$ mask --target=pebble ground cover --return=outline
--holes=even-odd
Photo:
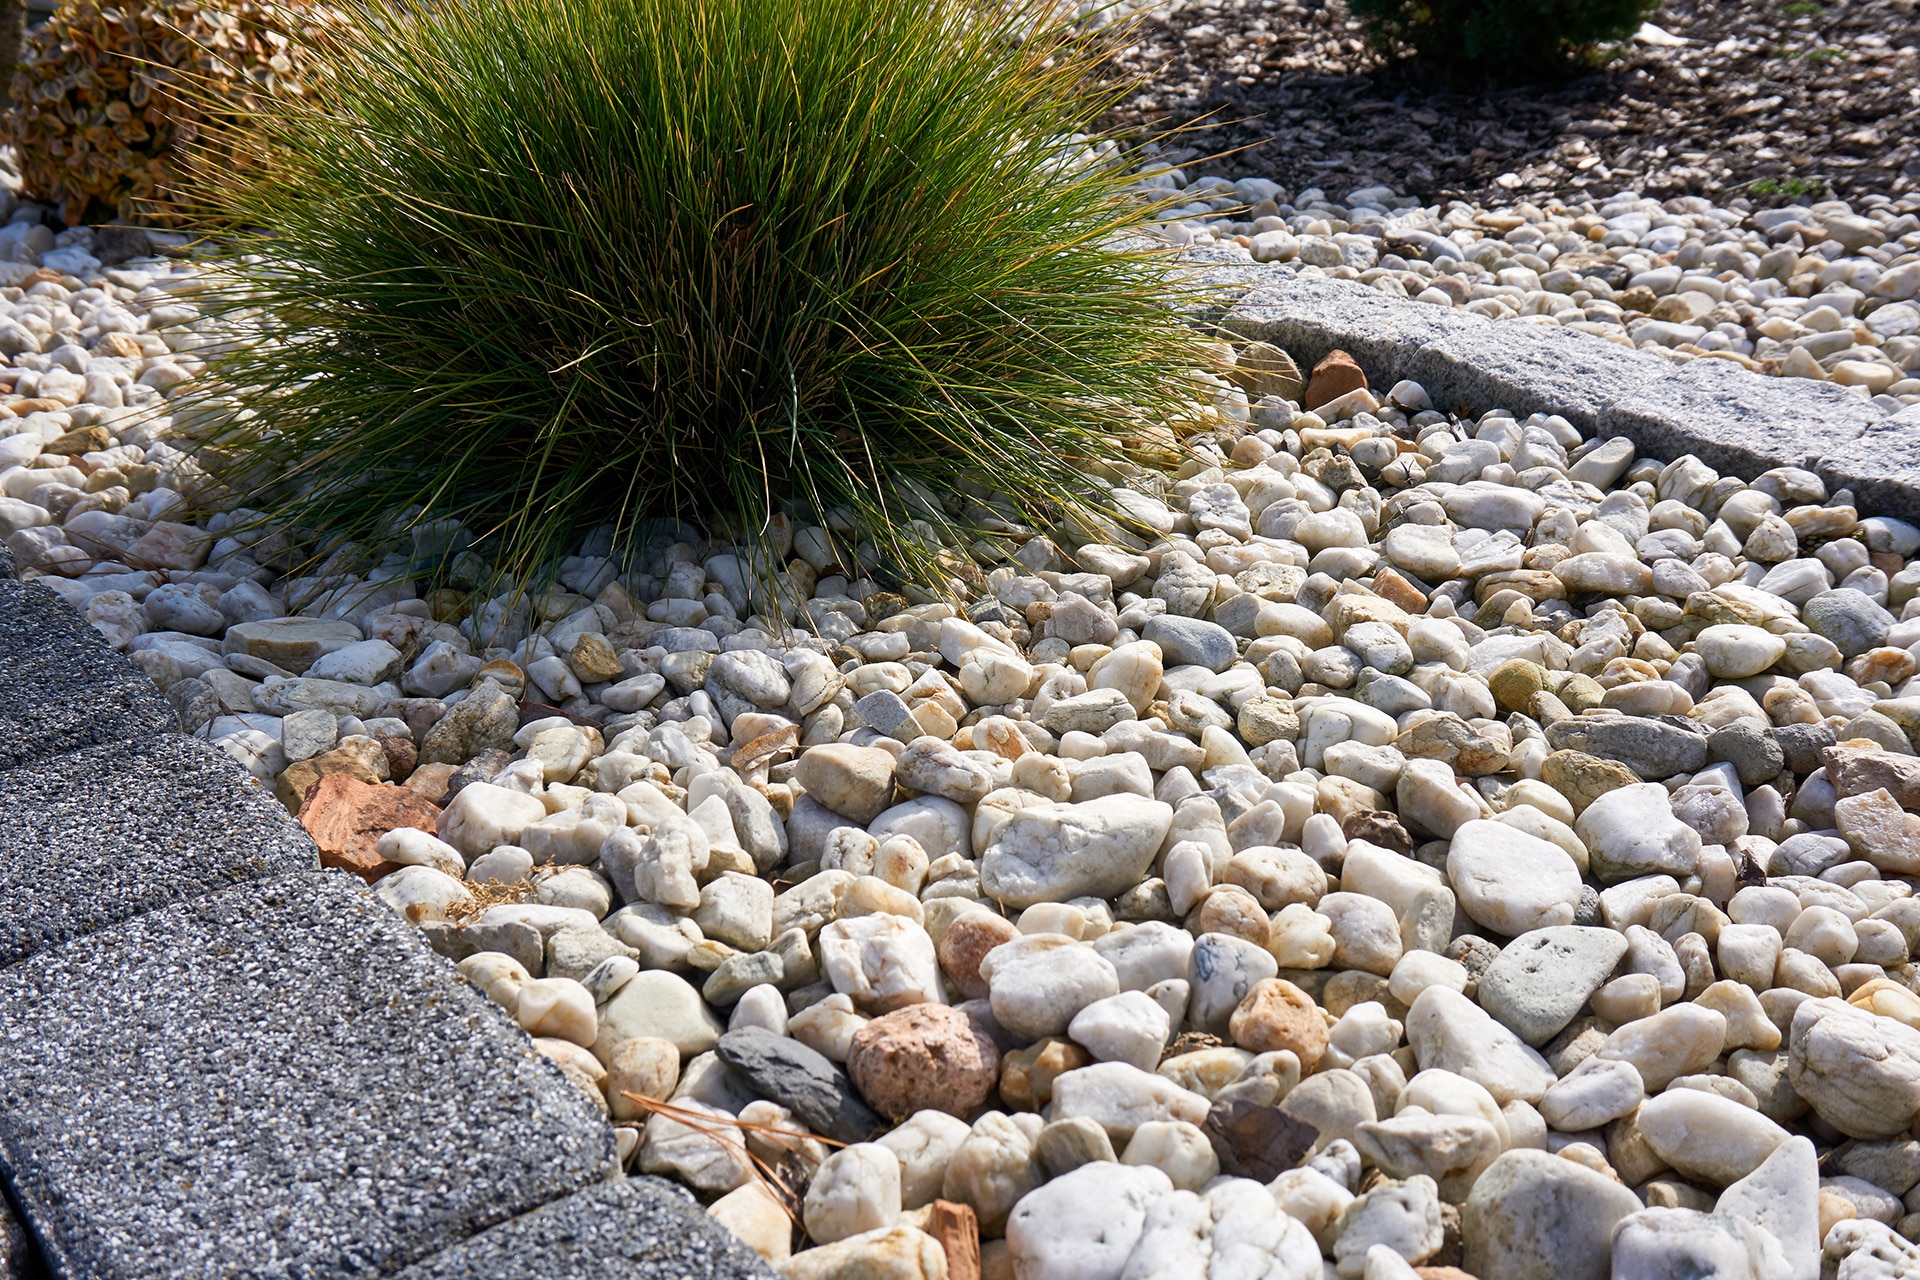
[[[1876,398],[1891,412],[1920,398],[1920,195],[1866,197],[1856,207],[1842,200],[1756,210],[1748,200],[1719,206],[1698,195],[1658,201],[1626,192],[1603,198],[1478,207],[1461,200],[1427,206],[1382,187],[1357,188],[1337,202],[1317,187],[1292,195],[1268,179],[1195,178],[1172,168],[1147,180],[1173,185],[1192,200],[1171,210],[1170,236],[1180,243],[1238,243],[1258,261],[1298,262],[1302,270],[1364,282],[1389,294],[1502,319],[1557,325],[1683,359],[1709,355],[1761,372],[1835,382]]]
[[[1550,417],[1448,417],[1412,382],[1377,388],[1339,355],[1308,371],[1264,343],[1217,344],[1190,377],[1191,428],[1160,466],[1111,469],[1129,523],[1086,541],[1022,525],[984,498],[1003,539],[974,547],[968,598],[951,602],[885,583],[832,528],[776,521],[784,599],[751,570],[754,550],[663,523],[633,563],[592,535],[537,596],[420,590],[398,571],[309,567],[241,512],[188,518],[204,482],[190,393],[228,331],[194,305],[218,272],[113,233],[49,231],[26,206],[5,229],[0,528],[21,571],[58,591],[311,829],[327,863],[365,878],[608,1112],[629,1170],[675,1177],[786,1276],[1315,1277],[1883,1277],[1920,1269],[1920,997],[1914,994],[1920,864],[1920,527],[1863,512],[1804,470],[1722,477],[1693,458],[1651,458]],[[1587,205],[1417,206],[1379,189],[1326,196],[1153,168],[1140,181],[1188,197],[1164,230],[1510,320],[1563,322],[1686,358],[1739,358],[1913,404],[1915,209],[1910,199],[1754,211],[1625,195]]]
[[[1120,72],[1151,72],[1151,79],[1114,111],[1114,123],[1141,129],[1200,124],[1178,142],[1198,154],[1220,153],[1225,174],[1274,178],[1295,190],[1319,183],[1386,186],[1493,206],[1513,200],[1608,194],[1627,187],[1663,200],[1684,195],[1784,204],[1811,191],[1848,200],[1905,194],[1920,180],[1920,99],[1911,92],[1920,68],[1920,9],[1908,0],[1668,0],[1651,19],[1658,29],[1626,41],[1600,69],[1568,80],[1544,82],[1503,68],[1479,82],[1453,83],[1384,57],[1346,6],[1278,0],[1202,0],[1152,6],[1146,26],[1114,60]]]

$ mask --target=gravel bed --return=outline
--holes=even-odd
[[[1355,189],[1337,201],[1317,187],[1292,193],[1267,177],[1236,179],[1161,165],[1145,167],[1139,181],[1144,190],[1179,201],[1162,214],[1164,231],[1175,243],[1237,245],[1256,261],[1295,263],[1300,271],[1362,281],[1392,295],[1505,320],[1560,325],[1682,360],[1711,356],[1763,373],[1831,381],[1857,389],[1891,413],[1920,401],[1920,194],[1754,210],[1744,199],[1722,207],[1695,196],[1658,201],[1627,190],[1606,198],[1476,207],[1461,201],[1429,206],[1384,187]]]
[[[1144,91],[1113,113],[1108,123],[1124,128],[1200,123],[1184,144],[1208,154],[1221,153],[1229,176],[1275,177],[1290,187],[1387,185],[1432,199],[1465,198],[1480,204],[1634,188],[1657,197],[1704,196],[1719,202],[1800,182],[1849,200],[1875,194],[1900,195],[1920,184],[1920,8],[1906,0],[1668,0],[1652,21],[1678,43],[1633,41],[1607,69],[1560,85],[1495,84],[1450,90],[1381,63],[1342,3],[1272,0],[1190,2],[1156,7],[1138,41],[1118,59],[1120,69],[1151,75]]]
[[[1695,458],[1653,459],[1549,417],[1450,419],[1412,382],[1376,389],[1339,354],[1304,372],[1276,347],[1221,344],[1165,470],[1115,469],[1132,526],[1086,544],[1008,522],[1012,557],[984,546],[964,609],[861,577],[821,527],[774,525],[797,607],[773,618],[738,549],[685,530],[623,566],[592,539],[537,599],[418,593],[395,565],[292,576],[288,548],[219,515],[200,527],[182,519],[201,481],[187,415],[152,414],[203,372],[197,352],[223,337],[191,305],[206,271],[157,256],[101,265],[106,239],[72,231],[4,294],[15,384],[0,426],[0,518],[21,573],[59,592],[158,685],[181,718],[300,815],[330,864],[356,872],[519,1023],[610,1120],[627,1168],[674,1177],[784,1275],[1112,1277],[1210,1273],[1355,1280],[1712,1275],[1860,1279],[1920,1268],[1920,967],[1920,816],[1920,526],[1867,514],[1805,470],[1721,476]]]

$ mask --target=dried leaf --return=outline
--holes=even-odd
[[[1229,1176],[1247,1177],[1265,1183],[1299,1164],[1319,1137],[1318,1129],[1275,1108],[1244,1102],[1214,1103],[1202,1127],[1220,1162],[1221,1172]]]

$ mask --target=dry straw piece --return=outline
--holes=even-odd
[[[313,91],[318,70],[302,52],[320,30],[345,28],[349,22],[339,10],[298,0],[234,0],[216,5],[187,0],[141,0],[123,5],[68,0],[41,26],[29,33],[11,84],[3,134],[19,153],[25,194],[57,205],[69,225],[115,217],[170,226],[183,221],[180,156],[189,144],[217,145],[228,163],[242,164],[245,130],[203,128],[216,118],[240,122],[275,98],[300,97]]]

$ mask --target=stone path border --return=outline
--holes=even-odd
[[[184,735],[150,682],[49,589],[14,579],[12,563],[0,559],[0,1185],[0,1278],[274,1277],[295,1280],[387,1275],[494,1280],[590,1274],[610,1280],[766,1280],[772,1272],[669,1182],[621,1178],[607,1120],[511,1020],[352,876],[319,870],[312,840],[237,764]]]
[[[410,1280],[544,1280],[545,1276],[762,1278],[773,1274],[668,1182],[619,1178],[608,1123],[526,1036],[353,878],[319,871],[311,841],[239,768],[184,736],[154,687],[51,590],[18,580],[0,548],[0,1054],[0,1277],[312,1277],[403,1275]],[[1755,375],[1722,360],[1674,363],[1563,329],[1504,323],[1393,299],[1370,288],[1198,251],[1202,282],[1239,291],[1208,316],[1230,332],[1279,344],[1307,367],[1338,346],[1353,354],[1377,387],[1412,377],[1445,409],[1554,413],[1667,458],[1691,452],[1717,468],[1751,475],[1777,465],[1806,465],[1877,512],[1920,520],[1920,410],[1891,416],[1833,385]]]
[[[1185,256],[1199,267],[1198,284],[1237,291],[1234,299],[1208,316],[1231,334],[1284,347],[1305,370],[1337,347],[1355,356],[1374,386],[1385,389],[1404,377],[1422,384],[1439,409],[1473,415],[1498,406],[1519,414],[1558,413],[1582,431],[1627,438],[1648,455],[1671,459],[1690,452],[1718,470],[1751,476],[1780,465],[1807,467],[1833,488],[1851,488],[1863,511],[1920,521],[1920,406],[1892,415],[1840,386],[1806,379],[1757,375],[1725,359],[1697,358],[1684,364],[1561,327],[1490,321],[1470,313],[1399,300],[1358,282],[1306,276],[1282,264],[1251,264],[1221,249],[1198,249]]]

